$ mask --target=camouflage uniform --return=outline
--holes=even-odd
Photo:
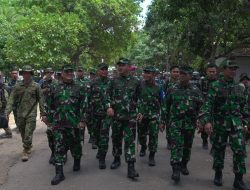
[[[198,112],[203,100],[202,95],[199,89],[195,87],[190,84],[187,86],[182,86],[181,84],[177,84],[174,88],[168,90],[168,94],[169,93],[166,99],[166,103],[164,108],[166,112],[166,124],[169,128],[171,148],[171,165],[173,166],[175,165],[180,166],[181,163],[186,163],[190,160],[191,150],[193,142],[194,135],[196,123]]]
[[[233,158],[234,166],[234,173],[246,173],[245,162],[246,153],[245,146],[244,137],[243,124],[247,125],[248,123],[244,119],[242,124],[242,118],[246,118],[247,114],[247,108],[246,97],[244,94],[244,89],[233,81],[225,81],[224,77],[213,83],[208,93],[208,97],[206,102],[202,108],[201,119],[200,119],[203,125],[209,122],[213,124],[213,132],[211,137],[212,145],[212,154],[214,158],[214,162],[213,167],[214,170],[222,170],[224,166],[225,149],[227,144],[227,140],[229,136],[230,145],[232,149],[234,154]]]
[[[80,159],[82,155],[82,149],[80,139],[80,132],[78,126],[77,126],[80,121],[84,121],[86,105],[87,98],[86,97],[86,90],[74,81],[70,83],[65,83],[60,81],[55,85],[51,86],[48,92],[48,96],[47,100],[48,110],[47,115],[52,115],[53,121],[51,124],[53,128],[53,136],[55,144],[55,161],[56,165],[61,165],[65,162],[67,150],[70,149],[72,156],[77,159]]]
[[[147,143],[147,135],[149,135],[149,147],[148,147],[150,152],[157,152],[159,127],[158,129],[158,127],[161,122],[161,102],[162,104],[161,95],[161,87],[155,83],[151,83],[147,81],[143,81],[140,85],[138,96],[137,109],[138,107],[138,113],[141,113],[143,117],[142,121],[138,125],[138,134],[139,142],[142,147],[141,148],[142,150],[146,150],[147,146],[146,141]],[[154,73],[155,71],[152,67],[147,67],[143,70],[145,71]]]
[[[8,124],[8,122],[5,115],[5,111],[7,103],[8,98],[8,94],[6,90],[4,89],[4,85],[2,84],[0,84],[0,128],[3,128],[5,131],[7,136],[8,134],[8,129],[10,130]],[[12,136],[11,131],[10,131],[10,135]]]
[[[205,99],[205,100],[207,99],[208,91],[210,88],[213,82],[217,80],[213,79],[215,80],[209,80],[208,77],[204,77],[206,78],[201,79],[200,85],[200,89],[202,92],[203,96]],[[201,137],[203,141],[203,144],[207,144],[208,142],[208,137],[207,133],[203,130],[201,133]]]
[[[16,123],[21,135],[24,149],[29,150],[32,146],[32,141],[33,133],[36,127],[37,108],[37,104],[39,103],[40,109],[40,114],[41,116],[45,115],[44,102],[43,96],[42,95],[41,88],[32,80],[27,84],[26,85],[23,81],[15,85],[10,95],[10,97],[7,106],[6,112],[8,115],[12,112],[14,104],[15,105],[17,106],[17,119]],[[32,70],[30,66],[24,66],[22,70],[23,73],[23,71],[32,72],[31,69]]]

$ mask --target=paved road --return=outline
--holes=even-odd
[[[51,186],[50,181],[54,175],[54,167],[48,164],[48,160],[50,153],[47,144],[45,133],[45,127],[40,124],[35,133],[34,142],[34,150],[31,159],[25,163],[21,162],[19,158],[20,154],[15,153],[16,158],[16,162],[10,169],[7,180],[0,188],[2,190],[29,190],[33,189],[38,190],[84,190],[82,189],[91,190],[148,190],[178,190],[190,189],[195,190],[214,190],[219,189],[224,190],[228,190],[232,189],[233,178],[232,169],[232,156],[229,150],[226,157],[226,167],[224,170],[224,186],[220,188],[215,187],[212,182],[213,172],[211,168],[212,162],[209,152],[201,149],[201,141],[199,137],[196,137],[193,148],[191,161],[189,165],[190,172],[190,176],[181,176],[181,181],[177,186],[170,180],[171,174],[171,168],[169,164],[169,151],[166,150],[165,143],[164,134],[160,134],[159,150],[156,156],[157,165],[154,167],[149,167],[147,164],[147,157],[141,158],[138,155],[137,160],[136,167],[140,175],[139,181],[132,181],[126,177],[127,171],[127,167],[122,159],[122,166],[116,170],[110,170],[109,167],[112,161],[111,151],[110,150],[107,159],[107,164],[108,166],[106,170],[98,170],[98,160],[95,158],[96,150],[92,150],[90,144],[86,143],[83,147],[83,158],[81,163],[82,167],[80,172],[73,172],[72,170],[73,160],[70,155],[64,170],[66,180],[62,182],[57,186]],[[8,146],[8,141],[4,141],[6,142],[0,146]],[[247,159],[247,165],[249,169],[250,164],[249,159]],[[250,182],[250,176],[248,172],[246,177]],[[16,140],[20,139],[16,133]],[[15,146],[19,146],[21,151],[21,143]],[[87,143],[88,135],[85,136]]]

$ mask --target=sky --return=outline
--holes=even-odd
[[[140,26],[138,27],[141,28],[144,26],[147,12],[148,8],[148,7],[152,2],[154,0],[144,0],[142,4],[141,2],[141,6],[143,10],[142,10],[140,18],[141,22]]]

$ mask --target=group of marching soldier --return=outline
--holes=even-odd
[[[45,76],[39,85],[32,81],[33,69],[29,66],[24,66],[20,74],[23,76],[23,80],[15,85],[12,90],[5,106],[0,104],[8,120],[10,112],[14,111],[16,123],[21,135],[24,149],[22,155],[22,160],[27,161],[31,152],[32,144],[32,135],[36,125],[37,104],[39,103],[41,120],[47,125],[47,134],[51,155],[49,162],[55,165],[56,175],[51,181],[51,185],[58,185],[64,178],[63,167],[67,159],[67,151],[70,150],[74,160],[73,171],[79,171],[82,154],[82,143],[86,126],[88,130],[93,149],[98,149],[96,157],[99,161],[99,169],[106,169],[105,161],[108,150],[110,128],[112,131],[112,152],[114,159],[110,168],[115,170],[121,165],[122,145],[124,140],[124,148],[125,160],[128,166],[127,176],[132,179],[139,177],[139,173],[135,170],[136,154],[136,145],[135,141],[137,133],[140,146],[140,156],[145,157],[147,148],[149,152],[148,166],[156,166],[155,155],[157,151],[159,131],[166,131],[167,147],[170,151],[170,161],[173,171],[171,178],[176,182],[180,182],[180,174],[189,175],[187,165],[191,156],[191,150],[196,129],[201,133],[203,149],[208,149],[208,136],[212,144],[211,151],[213,158],[213,169],[215,170],[214,183],[217,187],[222,185],[222,171],[224,167],[225,150],[229,139],[229,143],[233,152],[233,169],[235,178],[233,186],[237,189],[242,190],[247,189],[242,177],[246,172],[245,162],[246,152],[246,136],[250,122],[249,112],[250,108],[250,91],[248,87],[249,76],[242,74],[240,78],[240,83],[234,81],[238,66],[236,62],[227,59],[220,65],[220,74],[216,65],[210,63],[206,68],[206,77],[202,78],[198,86],[191,83],[193,70],[188,66],[174,66],[170,68],[171,77],[162,85],[157,84],[155,79],[158,71],[152,66],[144,67],[141,81],[130,73],[130,60],[121,58],[117,63],[118,77],[108,78],[108,65],[104,63],[98,64],[97,75],[94,79],[88,79],[84,77],[84,68],[78,67],[76,71],[77,78],[74,78],[74,68],[67,64],[62,67],[61,76],[56,80],[52,78],[54,71],[50,68],[45,69]]]

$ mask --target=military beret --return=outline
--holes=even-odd
[[[193,73],[193,69],[190,67],[186,65],[184,65],[179,68],[180,69],[180,73],[183,73],[192,75]]]
[[[74,69],[73,65],[69,64],[65,64],[64,66],[63,64],[62,71],[70,70],[74,70]]]
[[[25,65],[22,67],[22,71],[21,69],[20,74],[23,74],[23,72],[30,72],[33,76],[34,73],[33,68],[29,65]]]
[[[233,61],[228,59],[225,59],[221,64],[220,66],[223,68],[237,68],[238,70],[239,67],[236,62]]]
[[[108,69],[109,65],[108,67],[108,64],[104,63],[102,63],[98,65],[98,69]]]
[[[248,73],[241,73],[240,76],[240,82],[244,80],[246,80],[250,81],[250,79],[248,75],[246,74]]]
[[[149,72],[156,73],[157,71],[158,70],[154,67],[152,66],[148,66],[144,68],[143,71],[145,72]]]
[[[120,58],[118,62],[117,61],[117,65],[122,64],[126,65],[130,65],[130,60],[125,58]]]

